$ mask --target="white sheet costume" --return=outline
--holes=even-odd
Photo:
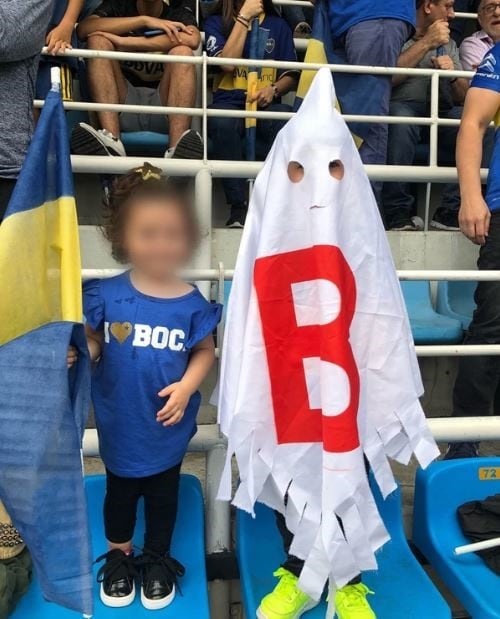
[[[236,506],[252,513],[257,500],[283,513],[294,536],[291,554],[306,560],[299,586],[317,600],[329,578],[332,586],[341,587],[360,572],[377,568],[375,552],[389,539],[371,494],[364,463],[364,454],[385,497],[396,488],[388,457],[407,464],[413,453],[425,468],[439,453],[418,400],[423,390],[404,303],[390,251],[370,184],[348,128],[334,106],[335,94],[330,72],[326,68],[319,71],[300,110],[280,132],[255,185],[239,255],[228,309],[220,386],[219,409],[221,427],[229,442],[228,462],[221,485],[220,498],[228,500],[231,494],[230,457],[236,455],[241,481],[233,501]],[[342,519],[344,534],[337,519]]]

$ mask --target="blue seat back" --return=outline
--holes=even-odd
[[[458,320],[437,314],[432,304],[429,281],[402,281],[401,286],[410,321],[413,337],[416,344],[448,344],[460,342],[463,336],[462,325]]]
[[[473,313],[476,307],[474,298],[474,294],[477,286],[477,282],[471,281],[441,281],[438,283],[437,304],[437,311],[441,314],[460,321],[464,330],[467,330],[472,318]]]
[[[474,619],[500,619],[500,578],[489,569],[478,555],[470,554],[455,556],[453,551],[457,546],[470,543],[461,531],[456,513],[459,506],[470,501],[483,499],[490,495],[500,493],[500,458],[472,458],[437,462],[424,471],[418,470],[415,491],[413,541],[427,558],[445,583]]]

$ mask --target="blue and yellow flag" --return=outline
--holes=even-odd
[[[266,46],[269,36],[269,30],[260,27],[260,21],[265,16],[261,15],[261,18],[257,17],[252,20],[249,36],[249,60],[262,60],[264,57]],[[246,111],[256,111],[258,106],[256,100],[252,101],[258,90],[262,69],[255,66],[249,66],[247,78],[247,88]],[[246,137],[246,157],[248,161],[254,161],[256,157],[256,132],[257,122],[256,118],[250,117],[245,118]]]
[[[379,102],[385,87],[381,80],[371,75],[339,73],[333,74],[339,109],[345,114],[366,115],[379,115]],[[327,0],[317,0],[314,11],[313,32],[306,51],[304,62],[318,64],[348,64],[342,49],[335,48],[332,40],[328,12]],[[298,85],[294,107],[297,111],[308,91],[317,70],[303,70]],[[370,128],[370,123],[348,123],[349,128],[358,147],[360,147]]]
[[[65,117],[60,94],[54,90],[48,95],[34,136],[0,231],[0,497],[31,552],[44,596],[49,600],[88,615],[92,614],[92,592],[91,557],[80,451],[90,393],[90,371],[82,324],[80,256],[77,219]],[[69,372],[65,363],[70,343],[79,349],[79,362]]]

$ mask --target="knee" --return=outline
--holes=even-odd
[[[187,45],[179,45],[170,49],[168,53],[169,55],[182,56],[193,56],[193,49]]]
[[[104,36],[99,34],[93,34],[88,37],[87,42],[88,48],[95,50],[114,51],[115,48],[112,42]]]

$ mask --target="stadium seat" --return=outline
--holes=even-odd
[[[145,156],[162,157],[167,149],[169,142],[169,138],[167,134],[158,133],[149,131],[142,131],[138,132],[124,132],[120,135],[128,156]]]
[[[196,477],[189,475],[182,475],[181,479],[179,512],[174,536],[172,553],[186,568],[186,574],[180,581],[183,595],[178,594],[171,605],[159,613],[164,619],[210,619],[205,562],[204,529],[204,506],[201,485]],[[24,596],[11,617],[15,619],[81,619],[81,615],[43,600],[36,578],[28,593]],[[101,475],[86,477],[86,488],[93,545],[93,553],[96,557],[106,551],[106,543],[103,530],[102,509],[106,479]],[[100,602],[97,582],[95,588],[95,619],[147,619],[156,613],[143,609],[138,595],[129,609],[111,608],[105,606]],[[135,545],[142,547],[144,524],[142,505],[138,511],[138,524],[135,539]],[[100,567],[96,565],[95,571]]]
[[[415,344],[451,344],[460,342],[463,337],[462,323],[457,320],[437,313],[432,306],[430,292],[430,284],[426,281],[400,281],[410,321],[411,328]]]
[[[500,492],[500,459],[490,457],[436,462],[425,470],[418,471],[416,480],[413,541],[419,549],[427,558],[444,582],[458,599],[473,619],[499,619],[500,615],[499,577],[487,567],[478,555],[470,554],[455,556],[453,551],[457,546],[469,543],[460,528],[456,513],[457,508],[463,503],[473,500],[479,500]]]
[[[477,286],[477,282],[471,281],[439,281],[438,286],[436,308],[439,314],[458,320],[462,323],[463,331],[467,330],[472,318],[475,307],[474,294]]]
[[[451,619],[451,611],[410,550],[405,537],[402,520],[400,490],[396,491],[384,502],[377,488],[373,488],[379,509],[392,538],[378,553],[379,571],[365,573],[363,580],[376,594],[369,599],[379,619]],[[241,587],[245,613],[247,618],[254,618],[259,604],[263,596],[274,588],[276,581],[273,577],[273,572],[284,559],[282,543],[276,526],[273,511],[260,504],[256,506],[256,519],[238,509],[237,516],[237,552],[240,570]],[[326,600],[322,604],[306,614],[303,619],[324,619],[326,610]]]

